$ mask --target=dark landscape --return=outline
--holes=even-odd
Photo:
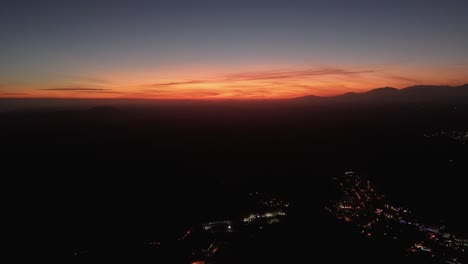
[[[135,101],[122,102],[88,101],[86,105],[66,108],[62,107],[34,108],[34,100],[16,100],[11,109],[0,114],[4,172],[15,176],[6,179],[14,192],[15,202],[22,205],[19,213],[21,225],[36,228],[48,239],[24,237],[40,244],[41,254],[54,255],[60,252],[77,262],[101,260],[106,261],[125,259],[135,263],[147,263],[164,260],[170,263],[186,263],[191,260],[191,254],[206,243],[178,241],[187,232],[205,223],[220,221],[237,221],[246,215],[265,212],[249,194],[257,192],[268,194],[269,199],[281,199],[290,204],[286,214],[277,225],[263,223],[265,230],[233,223],[232,235],[220,250],[216,263],[253,262],[292,262],[304,259],[325,258],[331,262],[354,261],[361,263],[381,263],[439,263],[440,258],[432,258],[422,253],[409,254],[406,248],[396,241],[364,236],[347,223],[338,221],[324,209],[333,201],[339,198],[332,181],[350,171],[369,178],[389,199],[406,208],[411,208],[421,221],[433,226],[445,226],[447,231],[462,239],[467,237],[465,206],[464,183],[468,170],[468,145],[467,130],[468,110],[467,86],[451,88],[458,96],[449,95],[439,101],[438,87],[419,88],[424,97],[413,93],[411,97],[384,103],[385,98],[374,96],[372,101],[360,102],[385,90],[378,90],[364,94],[309,101],[304,98],[270,101],[192,102],[171,102],[146,101],[143,105]],[[459,264],[466,257],[463,252],[458,252]],[[436,91],[433,98],[424,89]],[[328,104],[329,100],[339,100],[339,103]],[[463,136],[454,139],[454,131]],[[391,91],[400,95],[406,91]]]
[[[468,264],[467,186],[468,164],[468,0],[120,0],[2,0],[0,6],[0,166],[2,206],[0,211],[6,263],[54,262],[84,264],[92,263],[255,264],[323,263],[328,264]]]

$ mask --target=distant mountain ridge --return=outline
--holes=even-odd
[[[344,104],[412,104],[416,103],[433,104],[459,104],[468,105],[468,83],[460,86],[417,85],[399,89],[391,87],[382,87],[363,92],[350,92],[335,96],[322,96],[310,95],[288,99],[242,100],[201,100],[195,99],[191,100],[137,99],[79,99],[67,98],[63,99],[55,98],[0,98],[0,112],[20,111],[24,112],[39,111],[73,110],[87,111],[90,115],[97,114],[102,114],[111,115],[123,112],[122,107],[133,106],[131,107],[140,106],[151,107],[155,105],[162,106],[181,106],[220,105],[226,103],[234,103],[248,104],[252,102],[256,104],[284,103],[298,104],[302,105],[319,104],[337,105]]]
[[[293,98],[294,101],[307,102],[316,102],[351,103],[355,102],[378,103],[385,103],[426,102],[442,103],[468,101],[468,84],[460,86],[445,86],[423,85],[412,86],[401,89],[390,87],[377,88],[366,92],[359,93],[351,92],[336,96],[326,97],[322,97],[313,95]]]

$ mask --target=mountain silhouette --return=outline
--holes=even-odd
[[[382,87],[384,88],[379,88],[371,90],[367,92],[365,92],[365,94],[380,95],[391,95],[396,94],[399,90],[395,88],[391,87]]]
[[[447,103],[468,102],[468,84],[460,86],[445,86],[423,85],[412,86],[401,89],[397,89],[392,87],[386,87],[374,89],[366,92],[361,93],[351,92],[336,96],[328,97],[321,97],[312,95],[294,98],[292,100],[300,102],[347,103],[420,103],[424,102],[441,103]]]

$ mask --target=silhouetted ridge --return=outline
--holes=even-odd
[[[374,94],[372,95],[379,94],[394,94],[399,92],[399,90],[395,88],[391,87],[382,87],[384,88],[379,88],[371,90],[365,93],[366,94]]]
[[[342,95],[336,96],[337,97],[342,97],[340,96],[349,97],[355,96],[360,94],[359,93],[353,92],[348,92]]]
[[[426,94],[435,93],[447,93],[449,92],[448,89],[452,89],[455,87],[447,86],[443,86],[423,85],[418,85],[416,86],[412,86],[405,88],[401,89],[402,92],[409,93],[422,93]]]
[[[305,96],[296,98],[293,99],[299,100],[302,101],[300,100],[309,101],[319,101],[327,98],[325,97],[318,96],[312,95],[307,95],[309,96]]]
[[[453,103],[465,101],[468,102],[468,84],[456,87],[450,86],[420,85],[407,87],[400,90],[392,87],[386,87],[374,89],[366,92],[361,93],[351,92],[336,96],[330,97],[304,96],[305,97],[294,98],[294,100],[313,102],[353,103],[357,103],[361,102],[368,103],[417,103],[422,102],[445,103]]]

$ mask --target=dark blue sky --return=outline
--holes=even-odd
[[[0,9],[0,88],[18,91],[27,90],[37,86],[44,87],[60,85],[84,85],[77,76],[88,79],[109,78],[121,74],[122,79],[113,80],[127,84],[134,84],[139,78],[149,81],[186,79],[209,72],[226,74],[246,70],[266,71],[290,68],[329,68],[369,70],[384,72],[388,75],[400,75],[404,72],[404,78],[426,81],[424,74],[441,73],[440,82],[463,82],[463,71],[468,67],[468,0],[447,0],[339,1],[335,0],[319,1],[270,0],[228,1],[219,0],[173,1],[101,1],[97,0],[63,1],[43,0],[39,1],[3,0]]]

